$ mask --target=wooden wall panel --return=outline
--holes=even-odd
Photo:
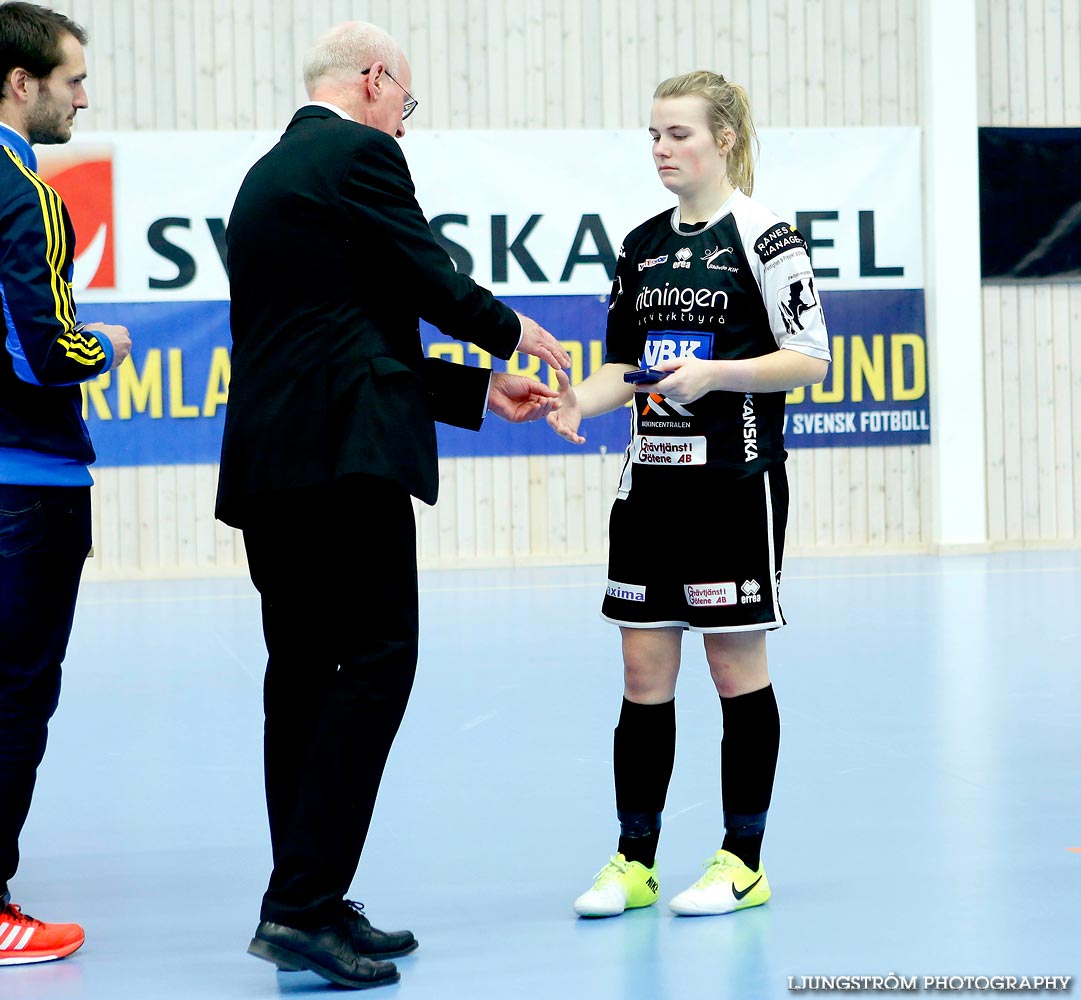
[[[90,109],[79,118],[82,129],[275,129],[284,125],[303,98],[300,70],[305,49],[328,25],[352,16],[372,20],[391,31],[407,51],[421,107],[408,128],[643,128],[652,89],[663,76],[706,66],[748,86],[757,123],[764,128],[919,125],[919,0],[526,0],[513,4],[468,0],[167,0],[71,0],[66,8],[90,30]],[[989,505],[992,540],[1006,544],[1081,538],[1081,431],[1081,314],[1078,286],[985,289]],[[418,509],[418,543],[423,564],[600,558],[620,455],[445,460],[441,507]],[[793,453],[790,552],[926,548],[932,543],[929,448],[804,450]],[[214,467],[193,466],[145,470],[97,469],[94,574],[237,572],[243,567],[242,538],[211,519]],[[1081,7],[1075,0],[977,0],[981,123],[1021,125],[1081,124]]]
[[[988,285],[984,291],[987,374],[988,521],[991,541],[1005,544],[1076,544],[1081,535],[1081,336],[1081,285]]]
[[[251,129],[283,126],[302,99],[301,68],[305,49],[332,23],[352,17],[369,19],[390,30],[406,49],[423,109],[409,128],[619,128],[644,126],[651,90],[663,77],[695,68],[713,68],[748,87],[760,126],[916,124],[918,0],[526,0],[514,5],[484,0],[265,0],[170,0],[144,5],[131,0],[72,0],[65,8],[90,31],[90,109],[79,118],[85,129]],[[1058,75],[1077,73],[1064,57],[1077,33],[1077,12],[1059,3],[1057,20],[1042,33],[1061,39]]]

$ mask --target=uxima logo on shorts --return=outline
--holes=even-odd
[[[639,602],[644,602],[646,598],[646,590],[645,586],[622,583],[610,580],[607,582],[606,595],[618,599]]]
[[[111,146],[95,144],[60,148],[52,147],[39,153],[39,176],[58,192],[68,210],[76,235],[76,256],[74,266],[73,286],[78,290],[89,288],[112,288],[116,287],[115,230],[113,203],[113,151]]]

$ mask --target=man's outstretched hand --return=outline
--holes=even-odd
[[[536,357],[545,362],[553,369],[568,369],[571,364],[570,356],[557,339],[550,333],[530,318],[517,312],[522,326],[522,337],[517,349],[520,352]]]
[[[529,377],[496,372],[492,377],[488,401],[489,410],[508,422],[515,423],[531,422],[545,417],[560,407],[559,393],[547,385]]]

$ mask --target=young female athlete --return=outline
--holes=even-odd
[[[725,836],[702,878],[670,901],[676,914],[716,914],[765,903],[771,892],[759,857],[779,746],[779,715],[767,668],[765,632],[783,625],[778,592],[788,501],[782,422],[786,391],[823,380],[831,357],[805,242],[793,228],[752,200],[755,132],[745,91],[712,72],[700,71],[665,80],[655,91],[649,130],[659,178],[680,204],[631,231],[620,251],[609,307],[605,363],[574,389],[560,372],[563,407],[547,419],[560,436],[580,444],[579,421],[634,401],[632,435],[610,521],[609,578],[601,616],[621,627],[625,690],[613,745],[619,849],[574,906],[581,916],[610,916],[657,901],[659,890],[655,853],[675,751],[675,689],[684,631],[700,632],[722,710],[721,773]],[[644,365],[668,373],[654,384],[629,385],[623,375]],[[674,514],[690,529],[669,546],[652,546]]]

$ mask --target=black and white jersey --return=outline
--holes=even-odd
[[[690,355],[703,359],[750,359],[785,348],[830,361],[829,343],[805,241],[795,229],[737,190],[706,225],[680,225],[678,208],[656,216],[630,232],[621,248],[609,306],[605,361],[641,366]],[[635,393],[632,438],[620,493],[626,496],[633,466],[712,467],[740,477],[759,473],[786,459],[783,443],[784,393],[750,393],[714,391],[689,404],[678,404],[657,393]]]

